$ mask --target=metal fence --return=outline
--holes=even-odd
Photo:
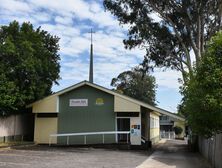
[[[160,138],[163,139],[175,139],[175,132],[173,131],[168,132],[164,131],[160,131]]]
[[[74,136],[84,136],[84,140],[83,144],[87,144],[87,136],[92,135],[102,135],[102,137],[101,141],[104,145],[105,141],[105,135],[123,135],[123,134],[127,135],[127,142],[126,140],[127,144],[129,141],[130,135],[129,137],[130,131],[107,131],[105,132],[90,132],[76,133],[72,133],[56,134],[51,134],[49,137],[49,147],[51,144],[53,136],[54,137],[66,137],[66,144],[69,145],[69,137]]]
[[[211,163],[214,168],[222,168],[222,134],[218,134],[212,138],[206,139],[202,137],[198,137],[198,147],[201,154]]]

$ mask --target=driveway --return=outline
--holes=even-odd
[[[0,168],[60,168],[134,168],[144,162],[150,154],[150,152],[146,151],[125,150],[111,149],[87,148],[88,147],[83,148],[71,147],[60,147],[36,146],[31,147],[22,147],[14,149],[0,149]]]
[[[122,150],[114,149],[83,148],[71,147],[51,147],[45,146],[21,147],[13,149],[0,149],[0,168],[66,168],[209,168],[208,165],[198,153],[192,153],[187,150],[187,147],[184,141],[172,140],[162,140],[158,145],[154,147],[154,151],[151,155],[151,151]]]
[[[154,147],[155,150],[153,154],[146,159],[143,163],[136,167],[139,168],[210,168],[209,164],[203,159],[199,153],[195,153],[189,152],[185,141],[179,140],[161,140],[159,144]]]

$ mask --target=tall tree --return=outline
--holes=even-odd
[[[59,78],[59,71],[60,67],[59,62],[60,58],[58,53],[59,47],[58,43],[59,39],[58,37],[50,35],[50,34],[40,28],[34,29],[32,23],[24,23],[20,26],[18,22],[14,21],[7,26],[1,26],[0,29],[0,114],[4,114],[24,108],[26,104],[50,94],[51,94],[51,88],[54,83],[58,84],[57,81]]]
[[[189,124],[194,132],[204,136],[209,137],[213,135],[222,131],[222,31],[215,36],[211,40],[202,59],[194,72],[194,76],[188,83],[187,87],[184,87],[183,94],[184,96],[182,105],[180,107],[180,111],[187,116]]]
[[[104,0],[104,4],[105,8],[115,15],[121,24],[125,24],[129,26],[128,33],[128,38],[124,40],[125,47],[131,49],[134,47],[139,46],[146,49],[146,59],[143,61],[151,60],[155,62],[156,66],[170,67],[177,70],[181,71],[185,82],[192,76],[193,72],[191,53],[193,50],[197,65],[201,59],[206,46],[206,42],[222,27],[222,0]],[[155,15],[162,19],[159,22],[152,18]],[[145,62],[144,65],[148,65]]]
[[[155,105],[155,100],[156,88],[155,77],[152,76],[148,74],[144,74],[140,69],[136,68],[135,68],[130,71],[125,71],[119,74],[117,78],[113,78],[111,82],[111,86],[115,87],[115,90],[126,95],[145,102],[152,105]]]

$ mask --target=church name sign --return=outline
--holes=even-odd
[[[88,99],[70,99],[69,102],[69,106],[88,106]]]

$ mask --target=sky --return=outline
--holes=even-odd
[[[92,28],[95,33],[93,34],[94,56],[94,83],[111,89],[110,83],[112,79],[125,70],[129,70],[142,62],[145,51],[139,48],[128,50],[125,49],[122,41],[127,35],[127,26],[120,26],[116,18],[107,11],[104,10],[102,0],[20,0],[0,0],[0,25],[6,25],[15,20],[19,21],[19,23],[26,22],[31,22],[35,28],[41,26],[42,29],[47,31],[51,34],[59,37],[60,53],[61,58],[60,63],[61,67],[60,72],[61,79],[58,81],[60,85],[54,85],[52,89],[55,92],[62,89],[84,80],[88,80],[89,66],[90,36],[90,29]],[[155,76],[157,85],[158,85],[156,98],[157,100],[157,106],[172,112],[177,112],[177,106],[181,99],[181,95],[179,93],[179,87],[178,78],[182,78],[180,72],[169,70],[156,68],[152,74]],[[153,15],[153,19],[160,19]]]

